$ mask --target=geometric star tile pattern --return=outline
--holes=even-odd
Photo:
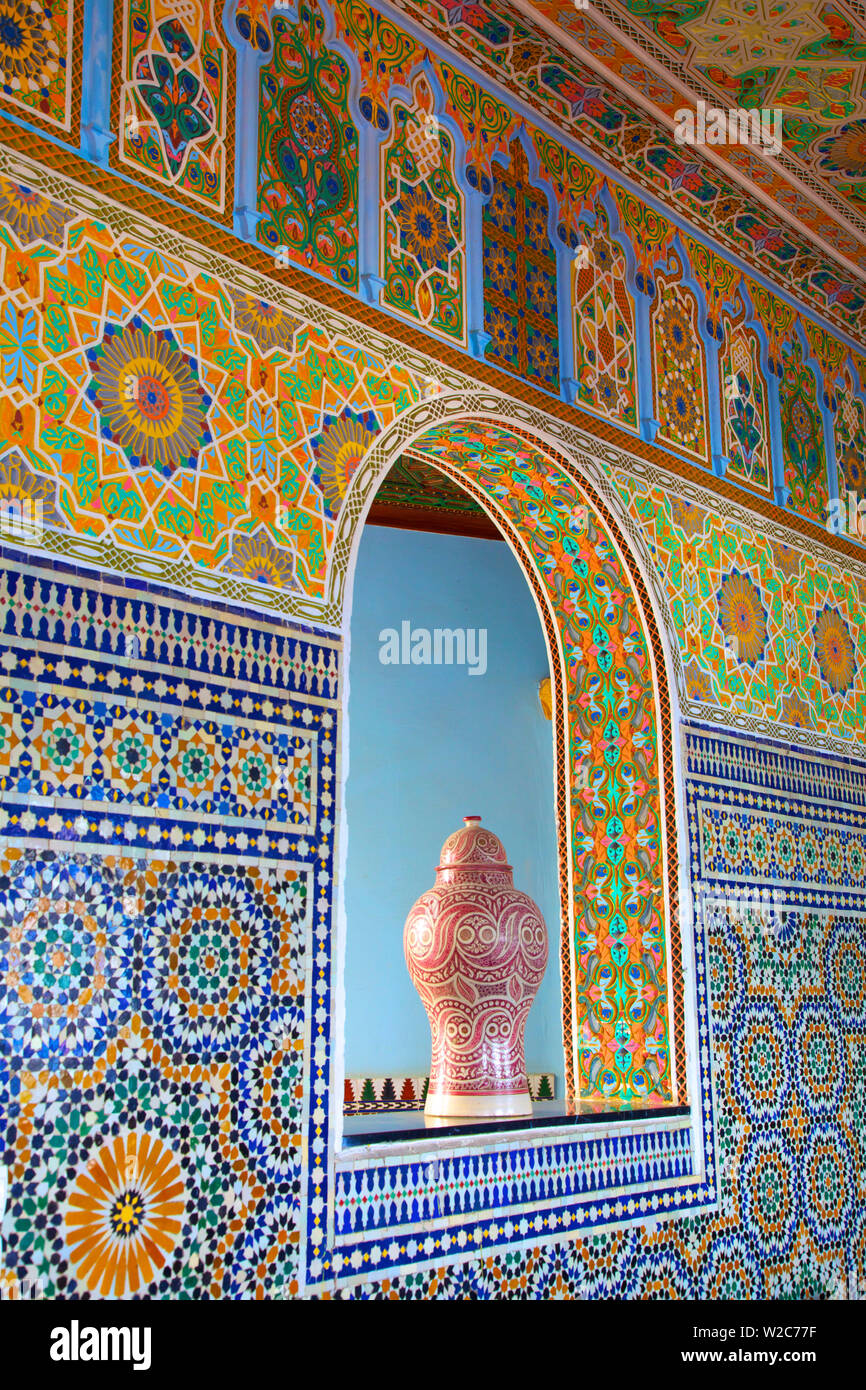
[[[334,640],[213,610],[205,614],[139,589],[135,597],[52,566],[6,568],[3,651],[16,659],[5,662],[4,829],[0,867],[0,1100],[9,1183],[3,1254],[5,1278],[41,1280],[47,1297],[249,1297],[258,1289],[296,1293],[302,1173],[299,1133],[303,1111],[308,949],[314,921],[328,923],[337,666]],[[143,663],[125,658],[130,630],[147,656],[146,680],[132,684]],[[265,793],[254,775],[266,753],[276,771]],[[198,736],[209,723],[217,731],[211,745]],[[212,720],[190,718],[193,707],[213,713]],[[215,750],[217,772],[204,768],[210,750]]]
[[[755,527],[622,475],[618,485],[631,514],[639,524],[670,594],[672,615],[682,651],[688,695],[696,701],[854,740],[861,736],[866,715],[866,581],[824,557],[769,540]]]

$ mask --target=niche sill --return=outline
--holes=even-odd
[[[464,1119],[426,1119],[423,1110],[383,1111],[346,1115],[343,1119],[342,1150],[428,1139],[443,1139],[477,1134],[481,1135],[594,1125],[630,1125],[638,1121],[666,1119],[689,1116],[690,1105],[626,1106],[609,1109],[599,1105],[585,1105],[573,1112],[563,1100],[533,1102],[532,1117],[516,1118],[475,1117]]]

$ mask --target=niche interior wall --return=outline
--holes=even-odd
[[[448,834],[474,808],[506,844],[518,883],[539,903],[551,933],[550,963],[527,1024],[527,1066],[530,1074],[555,1077],[550,1090],[561,1096],[564,1088],[561,988],[558,969],[560,912],[552,725],[543,713],[537,690],[550,665],[544,632],[529,586],[507,545],[497,540],[366,525],[359,544],[350,623],[348,723],[349,767],[345,790],[346,827],[345,1070],[360,1098],[367,1078],[389,1078],[398,1096],[430,1071],[430,1026],[407,971],[403,951],[403,924],[413,902],[433,882],[438,853]],[[441,651],[439,665],[432,644],[429,665],[412,664],[407,640],[404,661],[385,662],[389,628],[401,635],[404,620],[415,633],[449,629],[466,634],[467,650]]]

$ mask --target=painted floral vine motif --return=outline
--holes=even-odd
[[[622,228],[629,234],[637,261],[635,281],[638,290],[650,296],[654,295],[656,286],[654,268],[668,254],[676,229],[656,210],[647,206],[631,193],[617,184],[613,184],[612,191],[617,207]]]
[[[391,131],[391,118],[389,94],[394,73],[410,74],[426,52],[422,45],[362,0],[336,0],[333,9],[338,34],[355,55],[362,73],[362,88],[359,105],[362,117],[381,133]]]
[[[596,222],[593,231],[583,231],[588,254],[576,260],[573,267],[573,312],[577,401],[633,430],[637,428],[637,398],[634,301],[627,287],[626,255],[611,234],[609,218],[604,205],[599,203],[596,210]]]
[[[770,372],[781,378],[784,373],[784,353],[793,336],[797,315],[796,309],[783,301],[764,286],[744,276],[744,281],[756,317],[766,335],[768,346],[768,364]]]
[[[120,162],[221,212],[226,204],[228,167],[226,152],[228,68],[231,60],[214,8],[216,0],[189,0],[180,8],[169,0],[126,0],[119,112],[118,158]]]
[[[827,466],[823,437],[823,423],[817,401],[817,387],[813,371],[805,361],[799,341],[795,339],[788,345],[783,362],[784,369],[780,387],[780,396],[785,483],[790,493],[790,506],[800,514],[823,524],[827,515],[828,491]]]
[[[556,201],[557,213],[557,236],[563,244],[574,250],[582,244],[584,229],[580,222],[580,213],[597,208],[600,189],[604,181],[598,171],[544,132],[532,128],[529,133],[545,178],[550,181]]]
[[[824,405],[834,412],[837,407],[837,387],[846,355],[846,349],[843,343],[836,339],[824,328],[801,315],[800,321],[809,350],[817,364],[821,385],[821,398]]]
[[[697,305],[693,294],[678,283],[675,273],[658,273],[657,288],[652,311],[653,351],[653,371],[655,394],[655,412],[660,424],[658,442],[667,442],[704,462],[708,459],[707,414],[704,351],[697,329]]]
[[[258,208],[265,215],[258,228],[258,238],[266,247],[353,290],[358,284],[358,134],[348,110],[349,68],[343,57],[329,50],[325,40],[325,21],[317,0],[302,0],[296,24],[277,12],[272,16],[273,54],[260,77],[259,163]]]

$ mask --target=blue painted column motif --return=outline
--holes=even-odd
[[[780,383],[779,378],[773,371],[767,374],[767,391],[773,478],[774,499],[779,506],[786,507],[790,500],[790,492],[784,480],[784,455],[782,441]]]
[[[573,405],[577,401],[578,387],[576,376],[573,316],[573,285],[576,261],[591,254],[586,244],[573,249],[557,239],[556,245],[557,259],[557,315],[561,393],[564,400]]]
[[[84,155],[102,167],[108,168],[108,149],[117,136],[111,127],[111,86],[114,6],[111,0],[87,0],[84,12],[81,111],[81,147]]]
[[[634,285],[636,340],[636,366],[639,409],[643,412],[640,416],[640,435],[647,443],[654,443],[661,422],[651,413],[653,408],[652,337],[651,310],[655,294],[647,294]]]
[[[720,477],[724,477],[730,459],[724,454],[724,442],[722,424],[722,414],[725,404],[721,388],[719,363],[721,350],[721,345],[713,335],[707,334],[704,338],[707,392],[707,398],[710,450],[713,473]]]
[[[235,176],[234,187],[233,227],[236,235],[246,241],[256,243],[258,222],[266,215],[258,210],[258,144],[260,89],[260,72],[269,55],[243,39],[235,23],[238,0],[227,0],[223,12],[223,27],[236,53]]]
[[[380,275],[379,256],[380,216],[380,172],[381,142],[387,131],[375,129],[365,118],[358,123],[359,143],[359,203],[358,207],[359,225],[359,284],[361,296],[368,304],[379,306],[386,280]]]
[[[484,360],[486,348],[492,337],[485,329],[484,276],[483,208],[487,198],[477,191],[468,188],[466,195],[467,302],[468,343],[470,351],[478,360]]]

